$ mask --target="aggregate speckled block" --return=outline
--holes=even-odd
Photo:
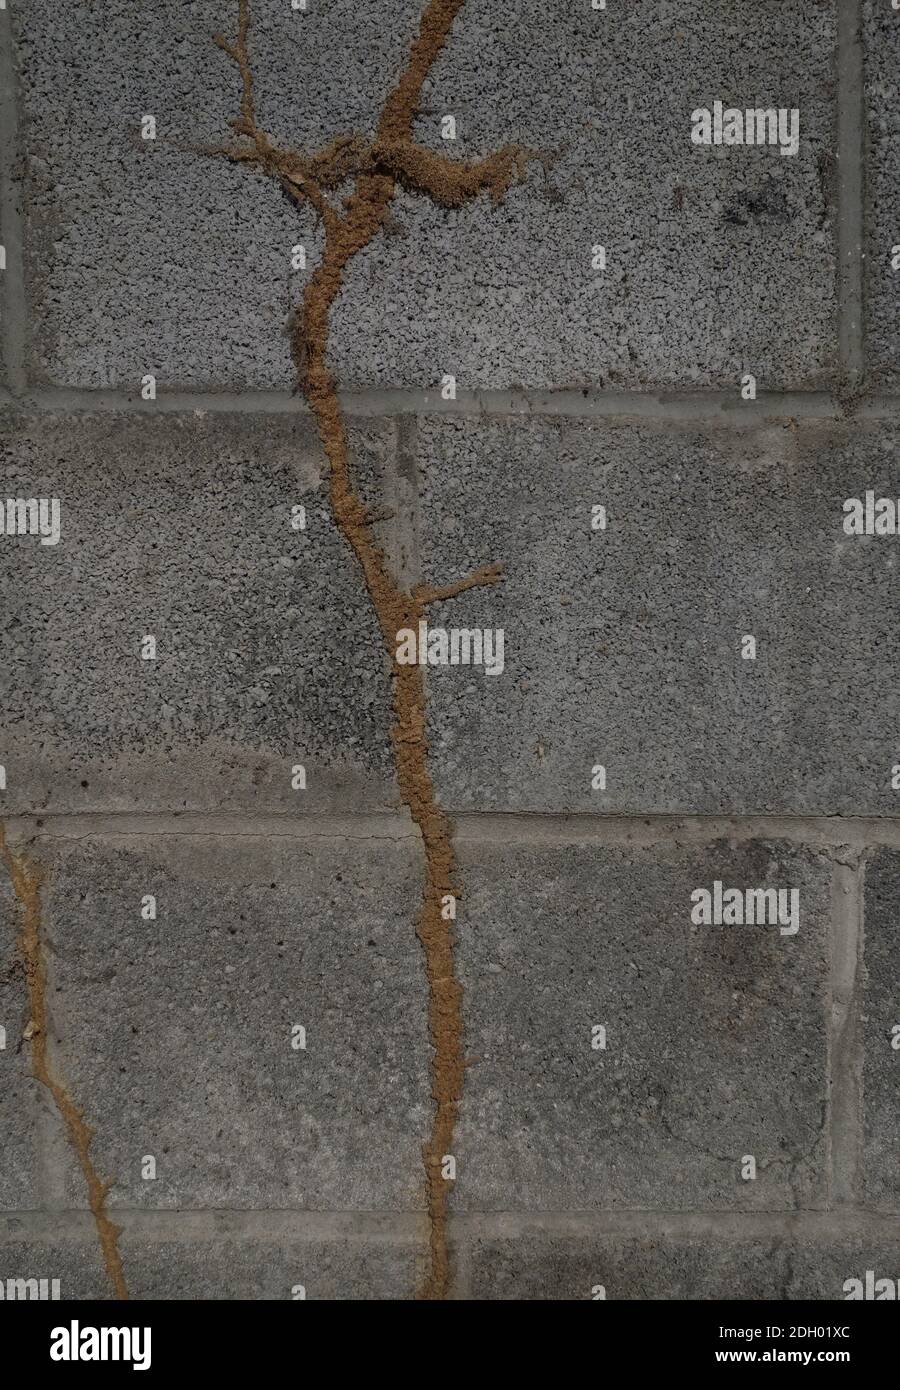
[[[900,961],[900,853],[884,847],[872,855],[865,868],[863,1033],[865,1050],[863,1078],[865,1148],[864,1153],[864,1189],[867,1202],[880,1210],[897,1211],[900,1206],[900,1168],[897,1161],[898,1131],[900,1127],[900,1100],[898,1096],[898,1073],[900,1069],[900,1001],[897,984]]]
[[[900,380],[897,363],[900,350],[900,271],[894,268],[900,242],[900,198],[898,194],[900,159],[898,155],[900,79],[900,13],[884,0],[863,0],[865,51],[866,148],[865,265],[866,287],[866,364],[870,385],[895,391]]]
[[[754,427],[512,417],[475,420],[433,416],[420,423],[417,456],[421,477],[421,563],[427,579],[445,583],[488,561],[503,565],[503,583],[469,592],[428,612],[430,626],[504,632],[503,670],[490,676],[485,666],[427,666],[431,760],[439,795],[449,807],[470,810],[729,813],[895,814],[899,656],[888,615],[896,613],[897,534],[848,535],[848,499],[900,498],[896,429],[892,425],[779,422]]]
[[[456,211],[436,207],[418,192],[401,191],[387,227],[348,269],[334,317],[330,356],[344,386],[430,386],[450,372],[462,386],[734,387],[746,371],[767,388],[826,386],[837,372],[833,229],[835,7],[831,0],[763,0],[747,10],[724,0],[655,5],[621,0],[605,9],[523,0],[512,10],[488,0],[467,0],[423,88],[414,137],[453,159],[471,161],[512,142],[532,152],[527,179],[494,208],[486,195]],[[287,387],[294,381],[285,327],[322,249],[308,206],[298,209],[256,171],[200,152],[230,141],[241,92],[235,67],[211,39],[215,29],[234,37],[238,6],[152,0],[137,9],[122,0],[101,7],[18,5],[19,60],[27,164],[28,280],[35,330],[29,356],[34,377],[61,385],[130,387],[154,371],[162,389],[219,386]],[[292,12],[285,0],[253,0],[250,38],[260,122],[281,145],[313,151],[339,134],[373,135],[381,106],[399,78],[422,13],[418,0],[360,6],[345,0]],[[702,146],[692,143],[692,114],[721,101],[724,108],[798,111],[801,141],[793,156],[772,145]],[[308,249],[306,269],[292,271],[292,247]],[[155,117],[155,139],[141,138],[143,115]],[[442,139],[446,115],[455,119],[456,139]],[[605,248],[606,270],[595,269],[597,246]]]
[[[11,886],[5,866],[0,865],[0,1137],[0,1210],[33,1209],[41,1206],[45,1195],[43,1179],[44,1166],[43,1137],[40,1127],[41,1108],[49,1104],[48,1098],[31,1075],[30,1043],[26,1039],[30,1015],[28,990],[19,945],[19,936],[22,926],[21,910]]]
[[[865,1272],[871,1266],[896,1286],[900,1257],[898,1237],[874,1239],[818,1238],[801,1231],[792,1238],[725,1234],[710,1227],[692,1234],[665,1228],[657,1236],[529,1234],[474,1240],[471,1256],[473,1298],[481,1300],[529,1301],[534,1300],[755,1300],[780,1303],[798,1300],[841,1302],[854,1292],[854,1280],[866,1290]]]
[[[422,1202],[421,1146],[429,1126],[427,988],[412,924],[422,872],[413,841],[247,837],[117,837],[57,844],[40,857],[52,887],[45,892],[42,932],[54,943],[50,1003],[59,1073],[94,1129],[93,1161],[102,1178],[113,1180],[109,1206],[190,1209],[420,1210]],[[84,1177],[70,1152],[65,1183],[69,1206],[86,1207]]]
[[[332,520],[324,477],[324,453],[310,421],[300,416],[195,415],[21,416],[12,410],[0,423],[0,487],[9,495],[60,500],[60,538],[6,534],[0,550],[0,698],[4,713],[1,757],[7,776],[0,800],[2,813],[56,810],[278,810],[301,814],[345,803],[372,809],[394,801],[387,660],[358,567]],[[394,424],[374,421],[350,432],[355,467],[367,502],[389,497]],[[155,657],[147,656],[146,637],[155,638]]]
[[[460,853],[466,888],[459,949],[467,1055],[471,1056],[456,1143],[460,1176],[452,1198],[454,1211],[569,1211],[616,1208],[678,1210],[778,1210],[819,1207],[824,1199],[827,935],[831,872],[827,860],[785,844],[716,842],[700,850],[662,846],[629,850],[593,845],[498,844],[466,841]],[[797,931],[774,924],[705,924],[694,918],[695,889],[713,893],[716,880],[726,888],[796,890]]]

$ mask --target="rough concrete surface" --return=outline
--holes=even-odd
[[[732,849],[718,841],[702,851],[601,850],[592,846],[468,848],[463,856],[468,902],[459,951],[465,995],[466,1032],[473,1060],[458,1133],[459,1179],[453,1198],[455,1209],[576,1210],[598,1207],[715,1209],[808,1207],[822,1204],[825,1108],[825,942],[830,883],[828,864],[789,847],[755,842]],[[718,879],[732,887],[749,884],[790,886],[799,890],[799,930],[789,937],[777,927],[698,926],[691,921],[691,892]],[[741,1178],[745,1154],[756,1157],[757,1179]],[[593,1048],[595,1025],[606,1027],[605,1048]]]
[[[900,92],[900,28],[897,11],[877,0],[864,0],[866,55],[867,138],[868,142],[866,226],[867,285],[869,325],[868,340],[868,364],[874,383],[896,390],[898,376],[897,357],[900,346],[900,315],[898,311],[898,269],[894,268],[900,236],[900,200],[898,194],[900,163],[898,156],[898,96]]]
[[[227,1238],[206,1235],[185,1240],[148,1238],[143,1232],[126,1229],[121,1244],[130,1266],[136,1272],[130,1288],[131,1297],[152,1300],[186,1299],[299,1301],[304,1300],[401,1300],[417,1273],[417,1247],[413,1241],[400,1242],[348,1234],[338,1239],[272,1237],[263,1241],[240,1234]],[[108,1299],[103,1273],[91,1242],[80,1235],[70,1240],[18,1240],[14,1232],[0,1240],[0,1280],[22,1277],[20,1270],[35,1270],[34,1278],[58,1278],[60,1300]]]
[[[898,613],[895,548],[890,537],[845,535],[843,504],[848,497],[900,494],[894,428],[780,422],[745,430],[561,420],[465,420],[434,416],[420,426],[416,453],[422,481],[422,563],[425,574],[453,578],[488,556],[504,565],[504,584],[464,595],[431,621],[505,630],[503,674],[441,667],[429,671],[433,763],[440,792],[450,805],[468,809],[745,812],[890,813],[897,805],[890,778],[897,748],[894,721],[900,650],[887,615]],[[591,529],[594,506],[606,507],[606,529]],[[594,764],[606,767],[606,788],[592,787]],[[742,640],[756,637],[756,660],[742,658]]]
[[[854,1278],[900,1279],[900,994],[900,602],[897,159],[900,14],[888,0],[578,0],[372,0],[219,0],[6,0],[0,27],[0,1294],[53,1278],[71,1300],[843,1300]],[[773,142],[696,143],[697,112],[773,109]]]
[[[114,1181],[110,1206],[199,1208],[413,1209],[421,1203],[417,1136],[425,1122],[428,1094],[423,972],[408,922],[415,909],[419,865],[413,843],[357,842],[350,853],[343,843],[194,840],[139,838],[69,845],[47,863],[52,878],[44,913],[45,935],[53,944],[51,1000],[60,1065],[76,1094],[91,1095],[95,1160]],[[65,1195],[72,1206],[83,1204],[78,1169],[70,1162]],[[141,917],[145,894],[156,897],[155,920]],[[143,1175],[145,1157],[155,1158],[155,1177]]]
[[[27,1042],[23,1040],[28,1024],[27,994],[21,962],[16,948],[14,896],[8,883],[4,882],[0,888],[0,1026],[5,1031],[0,1037],[0,1133],[2,1137],[2,1162],[0,1166],[0,1204],[3,1210],[33,1209],[41,1203],[44,1176],[40,1123],[41,1099],[37,1085],[30,1077]]]
[[[833,1302],[846,1298],[845,1281],[864,1278],[866,1261],[874,1262],[886,1276],[895,1277],[900,1251],[897,1241],[852,1242],[833,1239],[822,1244],[803,1239],[798,1251],[789,1238],[717,1238],[711,1234],[687,1236],[669,1233],[663,1238],[614,1237],[567,1240],[524,1236],[518,1239],[475,1241],[472,1259],[473,1297],[510,1300],[535,1299],[643,1300],[673,1299],[742,1300],[820,1300]]]
[[[876,1208],[896,1211],[900,1205],[900,1176],[896,1161],[898,1124],[897,1097],[900,1050],[900,1004],[897,987],[897,971],[900,887],[900,855],[882,849],[867,863],[865,884],[866,964],[863,1010],[865,1045],[864,1080],[866,1161],[865,1172],[867,1200]]]
[[[512,140],[538,152],[526,182],[497,213],[485,201],[448,214],[414,197],[401,197],[389,233],[366,251],[351,270],[335,320],[333,360],[345,384],[429,386],[449,371],[473,387],[516,385],[736,386],[744,370],[771,388],[826,384],[836,374],[832,172],[834,159],[833,3],[769,0],[742,16],[729,0],[653,5],[631,0],[610,13],[523,0],[511,12],[486,0],[470,0],[425,88],[415,136],[455,158],[473,158]],[[239,99],[239,82],[210,35],[235,28],[227,7],[158,0],[58,7],[30,0],[18,15],[22,121],[28,148],[28,285],[35,321],[29,356],[36,378],[64,385],[129,387],[151,370],[168,386],[288,386],[293,378],[284,327],[308,273],[291,273],[291,246],[306,243],[312,268],[320,243],[308,210],[297,214],[261,178],[197,153],[196,146],[225,143]],[[369,133],[418,22],[418,0],[382,6],[313,3],[308,14],[292,13],[286,0],[257,0],[253,36],[261,123],[279,141],[312,151],[343,132]],[[727,103],[801,109],[803,146],[791,159],[768,147],[736,151],[690,144],[690,112],[718,97]],[[601,276],[590,265],[594,244],[607,247],[608,270]],[[156,140],[140,139],[142,115],[157,115]],[[441,140],[442,115],[456,116],[457,139]],[[785,300],[795,309],[794,331],[782,331]],[[102,329],[112,319],[122,326],[114,339]],[[60,120],[57,91],[70,93]]]
[[[6,537],[11,564],[3,570],[1,697],[3,703],[8,805],[10,810],[271,808],[296,814],[342,804],[380,806],[391,800],[388,682],[375,626],[323,497],[315,437],[305,419],[160,417],[151,428],[135,418],[28,418],[11,412],[2,423],[0,453],[7,487],[60,498],[61,542],[44,548],[29,535]],[[390,423],[373,421],[355,438],[373,502],[394,441]],[[292,529],[293,507],[306,507],[305,529]],[[306,788],[292,787],[294,766],[306,768]],[[143,659],[143,638],[156,638],[156,657]]]

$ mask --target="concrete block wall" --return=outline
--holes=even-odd
[[[413,137],[432,153],[472,161],[512,142],[532,152],[523,183],[450,209],[401,186],[383,226],[346,268],[327,347],[349,436],[351,474],[398,585],[449,584],[492,562],[505,578],[431,607],[430,625],[504,630],[504,670],[428,666],[426,729],[435,799],[452,817],[461,891],[453,936],[467,1065],[446,1192],[450,1299],[843,1299],[849,1278],[900,1278],[900,721],[896,526],[863,536],[844,529],[848,498],[900,498],[897,287],[900,18],[889,0],[515,1],[465,0],[424,81]],[[237,35],[238,0],[9,1],[0,12],[1,293],[0,498],[59,498],[60,542],[0,533],[0,800],[4,868],[0,883],[0,1279],[59,1278],[63,1298],[121,1295],[107,1249],[111,1221],[121,1278],[131,1298],[408,1299],[422,1292],[436,1240],[423,1160],[434,1112],[426,962],[415,931],[426,861],[394,764],[391,664],[361,570],[331,507],[328,461],[291,361],[291,317],[324,256],[321,221],[256,168],[215,156],[240,106],[240,76],[211,34]],[[403,71],[426,1],[252,0],[249,41],[259,120],[281,145],[312,152],[346,132],[372,139],[385,99]],[[691,143],[692,111],[718,102],[799,110],[798,150]],[[694,893],[714,886],[797,891],[799,927],[697,921]],[[87,1161],[59,1086],[93,1132]],[[111,1185],[98,1205],[87,1173]]]

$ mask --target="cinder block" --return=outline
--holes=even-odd
[[[571,1235],[536,1229],[515,1235],[467,1238],[469,1297],[481,1301],[594,1300],[602,1286],[607,1300],[685,1300],[844,1301],[855,1294],[886,1296],[889,1282],[896,1294],[900,1277],[900,1241],[890,1235],[869,1241],[789,1230],[777,1236],[725,1233],[712,1226],[693,1232],[678,1231],[666,1222],[645,1235]],[[410,1299],[421,1276],[421,1248],[406,1241],[358,1237],[330,1240],[285,1236],[282,1240],[258,1239],[246,1234],[217,1238],[156,1239],[128,1230],[127,1222],[119,1243],[130,1298],[157,1300],[281,1300],[298,1298],[340,1300]],[[84,1232],[74,1239],[28,1237],[16,1217],[5,1217],[0,1244],[0,1283],[6,1291],[6,1280],[58,1280],[62,1300],[112,1299],[96,1241]],[[14,1318],[20,1295],[4,1301],[7,1316]]]
[[[325,457],[309,420],[284,417],[198,416],[19,417],[9,414],[0,441],[0,483],[4,495],[60,499],[60,539],[46,546],[36,535],[0,536],[0,699],[4,713],[1,761],[7,772],[0,804],[6,813],[40,810],[265,809],[302,813],[339,804],[373,808],[393,799],[388,662],[357,563],[335,528],[320,471]],[[367,498],[383,497],[394,426],[371,423],[352,434],[356,460]],[[293,507],[306,506],[306,530],[292,530]],[[142,659],[144,636],[156,637],[156,659]],[[306,788],[294,788],[296,766],[306,769]]]
[[[791,1269],[784,1296],[790,1299],[809,1299],[867,1301],[895,1301],[900,1295],[900,1236],[895,1223],[884,1222],[884,1228],[878,1236],[797,1241],[791,1252]],[[888,1294],[884,1284],[876,1289],[876,1283],[889,1279],[894,1292]]]
[[[825,960],[831,868],[817,855],[780,843],[620,849],[595,845],[461,843],[464,896],[459,925],[466,1047],[470,1060],[455,1147],[459,1178],[452,1200],[456,1210],[532,1211],[616,1208],[776,1210],[819,1206],[822,1202],[826,1083]],[[798,889],[799,929],[791,936],[776,925],[705,925],[692,922],[695,888],[713,893],[717,879],[727,888]]]
[[[38,1281],[38,1294],[42,1293],[40,1281],[47,1280],[48,1302],[53,1301],[53,1294],[58,1291],[59,1300],[113,1300],[114,1290],[105,1270],[98,1240],[89,1233],[68,1239],[56,1237],[42,1239],[27,1231],[23,1222],[14,1216],[4,1215],[0,1220],[0,1280],[5,1292],[7,1279]],[[4,1321],[7,1326],[13,1322],[18,1309],[32,1300],[33,1286],[27,1285],[24,1291],[16,1286],[13,1298],[4,1298]],[[58,1286],[54,1287],[53,1280],[58,1280]]]
[[[422,872],[415,841],[266,840],[250,837],[91,840],[44,851],[52,883],[45,909],[45,934],[53,949],[52,1013],[60,1071],[96,1133],[92,1151],[98,1174],[113,1180],[110,1207],[194,1208],[419,1209],[424,1199],[421,1148],[430,1123],[427,992],[414,925]],[[84,1179],[72,1160],[66,1185],[71,1206],[85,1206]],[[143,919],[149,896],[155,899],[156,919]]]
[[[431,627],[504,629],[504,671],[490,676],[484,666],[428,666],[431,765],[440,796],[451,808],[618,812],[896,814],[891,768],[900,761],[896,730],[897,663],[885,630],[885,614],[894,612],[898,537],[845,534],[845,500],[900,496],[896,433],[890,426],[773,425],[744,429],[522,418],[471,421],[440,415],[423,422],[420,432],[422,563],[425,578],[444,584],[489,561],[503,564],[504,583],[475,589],[428,611]],[[596,507],[606,508],[606,529],[591,529]],[[756,658],[744,659],[746,636],[756,640]]]
[[[42,1174],[43,1160],[38,1123],[43,1096],[30,1071],[30,1045],[24,1038],[30,1018],[27,988],[17,944],[20,922],[15,898],[5,868],[0,864],[0,1030],[0,1137],[0,1209],[36,1209],[42,1204],[43,1190]]]
[[[359,1240],[259,1242],[242,1236],[236,1239],[204,1242],[151,1242],[129,1238],[122,1242],[123,1262],[130,1272],[129,1293],[133,1297],[157,1300],[294,1300],[369,1301],[413,1299],[420,1279],[420,1248],[409,1244],[393,1244]]]
[[[881,1209],[900,1209],[900,1169],[897,1156],[900,1137],[900,1052],[900,998],[897,981],[900,970],[900,852],[882,848],[870,858],[865,871],[864,946],[865,976],[863,1030],[865,1053],[863,1088],[865,1111],[865,1193],[867,1202]]]
[[[900,61],[900,12],[892,9],[890,0],[863,0],[865,47],[865,75],[867,155],[865,174],[866,201],[865,252],[866,294],[865,312],[866,320],[865,344],[867,369],[872,386],[896,390],[900,376],[897,365],[900,354],[900,314],[898,300],[900,273],[892,264],[900,238],[900,196],[898,190],[900,171],[898,92],[898,65]]]
[[[156,1239],[130,1231],[127,1220],[118,1244],[129,1299],[241,1301],[317,1300],[389,1300],[413,1298],[421,1275],[421,1248],[409,1242],[356,1238],[328,1240],[291,1237],[261,1240],[246,1232],[223,1238]],[[5,1291],[7,1279],[59,1280],[58,1291],[61,1300],[113,1300],[113,1289],[104,1268],[98,1242],[86,1231],[68,1240],[16,1236],[14,1232],[0,1238],[0,1290]],[[14,1318],[21,1298],[33,1291],[14,1286],[12,1299],[3,1301],[6,1319]]]
[[[611,1236],[590,1238],[556,1237],[538,1233],[514,1238],[477,1240],[470,1255],[472,1298],[485,1301],[576,1300],[693,1300],[781,1299],[788,1274],[790,1253],[782,1242],[774,1239],[722,1241],[715,1233],[697,1237],[649,1236],[643,1239]]]
[[[512,142],[533,151],[527,181],[494,209],[487,196],[450,213],[418,194],[400,193],[388,228],[350,265],[334,316],[332,360],[345,385],[430,385],[449,372],[464,386],[733,386],[748,371],[765,387],[827,385],[836,362],[832,174],[834,163],[834,3],[770,0],[742,12],[727,0],[693,0],[657,6],[622,0],[602,11],[521,0],[513,22],[489,0],[467,0],[423,89],[415,139],[455,160],[473,160]],[[240,97],[235,66],[211,43],[210,30],[236,31],[237,7],[150,0],[139,8],[119,0],[101,10],[28,4],[18,18],[23,120],[29,151],[27,195],[29,290],[38,329],[30,353],[34,376],[70,386],[126,386],[155,371],[163,386],[287,386],[294,379],[284,327],[322,250],[314,220],[255,172],[199,152],[227,142]],[[347,0],[292,13],[286,0],[253,0],[251,39],[261,121],[280,143],[310,151],[342,133],[372,134],[381,106],[403,71],[423,7],[418,0],[363,9]],[[703,146],[691,142],[692,112],[719,102],[743,110],[758,107],[800,111],[799,148],[791,157],[771,145]],[[307,270],[291,271],[291,247],[308,247]],[[157,118],[156,140],[140,136],[144,114]],[[445,115],[456,118],[456,140],[441,138]],[[606,249],[606,270],[593,268],[598,245]]]
[[[861,1281],[865,1297],[867,1268],[892,1280],[896,1294],[900,1272],[900,1245],[896,1240],[865,1242],[819,1237],[788,1231],[777,1237],[736,1237],[711,1228],[702,1234],[684,1234],[666,1230],[640,1237],[610,1235],[571,1237],[536,1232],[514,1237],[474,1240],[470,1254],[472,1297],[483,1300],[580,1300],[596,1298],[598,1287],[604,1288],[606,1300],[759,1300],[781,1302],[801,1300],[844,1301],[854,1289],[851,1279]],[[790,1349],[803,1348],[802,1340],[793,1342]]]
[[[137,387],[145,372],[158,375],[160,390],[181,386],[293,386],[287,327],[308,273],[291,270],[292,247],[306,245],[310,271],[319,255],[314,218],[288,201],[273,182],[205,151],[236,144],[230,123],[240,112],[240,78],[234,64],[212,40],[217,31],[232,41],[237,34],[238,0],[212,8],[201,0],[151,0],[138,11],[126,0],[114,0],[101,11],[32,5],[17,6],[18,57],[24,130],[29,152],[26,193],[28,282],[33,312],[41,321],[30,352],[33,376],[66,385]],[[418,0],[405,0],[371,16],[349,0],[293,11],[288,0],[254,0],[252,38],[259,117],[283,146],[307,140],[317,148],[347,130],[370,130],[415,30]],[[156,139],[142,138],[143,116],[156,120]]]

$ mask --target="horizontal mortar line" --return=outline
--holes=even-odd
[[[742,840],[779,838],[816,847],[900,845],[900,817],[848,817],[796,813],[776,814],[605,814],[584,812],[484,813],[454,813],[450,810],[458,841],[491,839],[500,842],[599,842],[640,847],[670,843],[703,844],[722,838]]]
[[[461,1240],[476,1238],[502,1239],[544,1234],[557,1237],[648,1236],[658,1239],[662,1237],[769,1238],[831,1239],[848,1238],[879,1240],[900,1238],[900,1214],[843,1208],[839,1210],[761,1211],[754,1212],[621,1210],[617,1211],[497,1212],[454,1214],[451,1218],[454,1237]]]
[[[845,419],[844,406],[827,391],[761,392],[755,401],[743,401],[738,390],[662,391],[607,391],[600,389],[546,389],[534,388],[459,390],[456,400],[444,400],[436,388],[387,387],[340,391],[341,406],[350,417],[375,417],[401,414],[506,415],[543,415],[581,418],[632,417],[666,420],[714,419],[737,427],[761,419],[782,418]],[[127,411],[140,414],[192,412],[311,415],[305,398],[286,390],[212,390],[160,391],[155,401],[143,401],[138,390],[39,387],[14,395],[0,388],[0,405],[14,406],[27,411],[102,413]],[[877,401],[876,416],[900,414],[900,397],[881,396]]]
[[[642,847],[668,843],[703,844],[719,839],[783,839],[816,847],[900,846],[900,816],[850,816],[802,814],[738,814],[726,815],[635,813],[455,811],[447,807],[457,842],[548,843],[594,842]],[[418,840],[418,832],[408,814],[393,811],[305,814],[202,812],[179,813],[123,811],[65,812],[0,813],[0,819],[10,835],[50,839],[78,839],[96,836],[214,836],[242,838]]]
[[[95,836],[219,836],[227,838],[243,838],[399,840],[418,838],[418,831],[408,815],[390,811],[333,814],[327,812],[302,814],[201,812],[192,813],[116,811],[92,812],[43,812],[0,814],[0,821],[8,833],[44,839],[80,839]]]
[[[900,1214],[875,1212],[858,1208],[834,1210],[725,1211],[639,1208],[614,1210],[488,1211],[449,1214],[455,1240],[516,1238],[537,1235],[566,1238],[616,1236],[663,1238],[713,1237],[737,1239],[766,1238],[900,1240]],[[299,1240],[364,1239],[409,1243],[421,1240],[425,1231],[425,1212],[381,1211],[304,1211],[296,1209],[208,1209],[151,1210],[142,1208],[111,1207],[109,1216],[130,1236],[149,1240],[246,1238],[277,1242],[286,1238]],[[0,1247],[25,1240],[96,1240],[94,1218],[87,1209],[0,1211]]]
[[[110,1218],[132,1236],[160,1240],[193,1238],[206,1239],[248,1237],[271,1241],[286,1237],[312,1240],[365,1238],[386,1240],[417,1241],[424,1237],[426,1213],[396,1211],[306,1211],[298,1209],[181,1209],[169,1210],[107,1206]],[[56,1239],[84,1239],[96,1242],[96,1225],[91,1211],[83,1209],[0,1211],[0,1247],[26,1237],[44,1241]]]

